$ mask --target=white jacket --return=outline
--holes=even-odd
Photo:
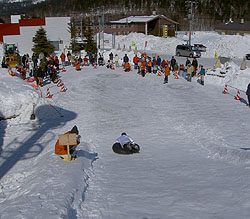
[[[120,143],[120,144],[123,149],[124,144],[126,144],[130,142],[130,143],[134,144],[134,142],[131,137],[130,137],[126,135],[121,135],[117,140],[116,138],[116,142]]]

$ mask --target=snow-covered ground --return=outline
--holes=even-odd
[[[171,75],[168,84],[163,84],[163,77],[148,73],[144,79],[134,71],[125,73],[120,67],[113,70],[102,67],[83,67],[81,71],[75,71],[73,67],[67,67],[65,72],[60,73],[61,78],[67,88],[67,92],[60,92],[60,88],[46,80],[45,85],[38,91],[32,88],[31,83],[25,82],[19,78],[9,76],[6,69],[0,69],[0,117],[5,118],[15,115],[16,118],[0,121],[0,218],[47,218],[52,219],[56,218],[73,219],[77,218],[96,219],[138,218],[211,219],[217,218],[240,219],[250,218],[249,208],[250,204],[249,192],[250,144],[250,123],[247,119],[250,112],[244,92],[250,80],[250,69],[240,70],[239,65],[231,61],[218,69],[208,70],[205,79],[205,86],[201,86],[195,77],[191,83],[182,78],[176,79]],[[71,129],[74,125],[78,126],[82,138],[77,150],[77,160],[70,162],[63,161],[54,154],[54,147],[59,135]],[[141,147],[141,153],[127,156],[115,154],[111,148],[114,141],[125,130]],[[212,65],[208,59],[199,60],[208,68]],[[29,120],[34,104],[36,120]],[[238,101],[233,98],[237,95],[235,87],[239,89],[241,99]],[[45,99],[48,87],[53,99]],[[227,94],[222,93],[225,84],[229,85]],[[114,50],[114,54],[117,53],[121,56],[123,52]],[[230,52],[237,54],[239,48]],[[184,63],[185,59],[178,60]]]

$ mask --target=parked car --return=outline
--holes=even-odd
[[[194,44],[194,47],[198,49],[196,50],[199,50],[201,52],[206,52],[206,48],[208,48],[202,44]]]
[[[199,50],[197,50],[197,48],[193,46],[187,45],[177,45],[176,50],[176,55],[179,56],[185,56],[193,58],[193,57],[198,58],[202,55],[201,54]]]
[[[246,59],[249,60],[250,60],[250,54],[246,54]]]

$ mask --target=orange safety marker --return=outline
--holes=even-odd
[[[61,83],[61,79],[58,79],[57,86],[58,87],[62,86]]]
[[[96,62],[94,65],[94,69],[97,69]]]
[[[228,94],[227,85],[225,85],[224,89],[223,94]]]
[[[60,91],[61,92],[66,92],[66,90],[63,83]]]
[[[66,72],[66,68],[65,70],[64,65],[62,71],[62,72]]]
[[[49,88],[47,88],[47,93],[46,98],[52,98],[52,95],[50,93]]]
[[[179,79],[178,74],[176,71],[175,74],[174,72],[175,78],[173,79]]]
[[[238,100],[240,100],[240,95],[239,97],[240,93],[238,89],[236,97],[233,99]]]
[[[161,76],[161,71],[162,70],[158,69],[158,73],[157,76]]]

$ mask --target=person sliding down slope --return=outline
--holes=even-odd
[[[117,138],[112,148],[115,153],[124,154],[128,154],[137,153],[141,150],[140,149],[139,145],[134,142],[133,139],[124,132],[123,132],[119,138]]]

